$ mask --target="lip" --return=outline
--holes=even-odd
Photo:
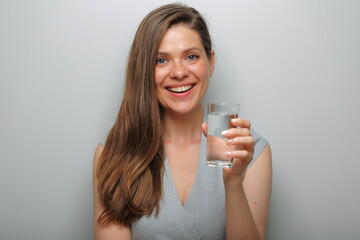
[[[181,87],[190,85],[194,85],[197,83],[176,83],[169,85],[165,86],[165,88],[170,88]]]
[[[182,98],[187,96],[190,95],[193,90],[196,86],[196,84],[194,83],[178,83],[180,84],[175,84],[164,87],[168,94],[169,94],[173,96],[178,98]],[[180,87],[188,86],[191,85],[193,86],[187,91],[178,93],[177,92],[173,92],[167,89],[169,88],[173,88]]]

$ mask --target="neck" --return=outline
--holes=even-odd
[[[200,141],[202,132],[201,127],[203,120],[203,109],[200,103],[199,106],[191,112],[186,114],[182,114],[171,112],[166,112],[164,117],[165,123],[164,142],[172,142],[185,143],[191,141]]]

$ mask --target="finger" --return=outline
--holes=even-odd
[[[244,137],[237,137],[230,139],[227,141],[227,145],[231,146],[236,145],[244,145],[248,148],[253,148],[254,144],[254,138],[251,136],[246,136]]]
[[[208,124],[204,123],[202,123],[202,130],[205,137],[207,137],[207,134]]]
[[[232,138],[240,136],[251,136],[251,133],[249,128],[232,128],[227,130],[226,130],[222,132],[222,134],[223,136],[228,138]]]
[[[235,150],[237,151],[228,152],[227,151],[226,156],[230,158],[243,159],[250,159],[250,161],[253,157],[253,156],[252,152],[245,150]]]
[[[231,121],[232,125],[236,127],[249,128],[251,127],[251,122],[249,120],[242,118],[233,118],[235,119],[231,119]]]
[[[232,165],[232,169],[239,171],[241,171],[245,169],[250,163],[253,157],[253,156],[250,152],[249,154],[245,154],[249,157],[241,158],[233,158]]]

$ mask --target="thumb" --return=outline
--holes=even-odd
[[[202,129],[203,133],[205,136],[206,138],[207,136],[208,124],[206,123],[202,123]]]

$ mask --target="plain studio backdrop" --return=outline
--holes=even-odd
[[[241,103],[241,116],[250,119],[254,128],[270,142],[273,152],[273,188],[268,229],[268,240],[335,239],[358,239],[360,232],[360,174],[360,149],[359,144],[360,126],[360,0],[257,0],[223,1],[194,0],[184,2],[198,9],[207,18],[213,38],[217,63],[205,100],[221,100]],[[170,1],[70,0],[63,1],[47,0],[0,0],[0,239],[8,240],[71,239],[92,239],[92,159],[98,140],[105,135],[113,122],[121,101],[125,66],[130,46],[138,24],[149,11]]]

